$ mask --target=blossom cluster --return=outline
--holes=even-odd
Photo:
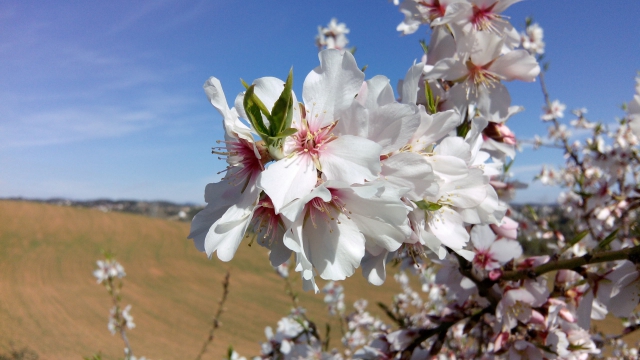
[[[93,273],[98,283],[104,286],[109,294],[113,305],[109,313],[109,318],[107,326],[112,335],[119,334],[123,341],[125,346],[124,350],[125,360],[145,360],[145,357],[136,357],[133,353],[126,334],[126,330],[135,328],[135,324],[131,312],[131,305],[122,308],[120,292],[122,287],[122,282],[116,283],[116,280],[122,279],[126,274],[122,265],[109,254],[107,254],[106,259],[97,261],[98,268]]]
[[[315,326],[297,310],[280,321],[275,332],[269,327],[261,358],[303,358],[418,359],[439,355],[443,359],[583,359],[601,354],[603,343],[610,342],[621,355],[634,351],[611,337],[590,334],[591,319],[603,319],[607,313],[627,318],[638,303],[640,253],[636,209],[640,207],[639,176],[640,89],[627,108],[627,116],[610,129],[586,120],[586,109],[575,110],[570,126],[594,132],[588,140],[572,142],[568,125],[561,123],[566,105],[549,99],[539,62],[544,51],[543,28],[529,20],[524,32],[518,33],[502,13],[517,0],[405,0],[396,4],[405,17],[397,29],[410,35],[426,24],[432,34],[420,60],[411,64],[395,95],[389,79],[381,74],[367,78],[350,52],[345,51],[347,27],[333,20],[318,38],[320,64],[305,77],[300,98],[293,92],[293,73],[284,80],[270,77],[256,79],[229,105],[219,80],[213,76],[204,83],[205,95],[223,118],[225,137],[213,151],[228,163],[222,180],[205,187],[206,208],[193,218],[190,236],[199,250],[229,262],[247,234],[256,234],[256,242],[270,250],[270,263],[286,279],[289,258],[307,290],[321,291],[315,277],[329,281],[324,290],[331,314],[343,318],[343,353],[329,350]],[[518,141],[506,122],[524,108],[512,105],[505,82],[516,80],[530,82],[540,79],[546,102],[541,119],[550,125],[547,139],[536,139],[536,146],[554,146],[564,150],[568,164],[560,171],[545,169],[539,180],[567,187],[560,201],[565,212],[577,220],[570,233],[564,233],[544,219],[528,218],[506,204],[522,184],[510,180],[507,172],[515,157]],[[370,284],[381,285],[386,279],[386,265],[393,260],[404,272],[395,275],[403,290],[385,310],[395,324],[388,327],[365,311],[366,301],[355,302],[355,312],[345,316],[343,287],[335,282],[349,278],[359,267]],[[518,238],[544,239],[553,254],[535,256],[526,255]],[[417,276],[422,284],[421,293],[411,288],[407,273]]]
[[[104,260],[98,260],[96,263],[98,267],[93,273],[94,276],[97,280],[98,284],[104,283],[113,280],[117,278],[123,278],[126,274],[121,264],[116,261],[112,259],[108,259]]]
[[[234,108],[229,108],[220,81],[211,77],[204,86],[210,101],[224,118],[225,146],[213,151],[226,157],[228,168],[223,181],[208,185],[205,194],[206,208],[193,219],[191,235],[199,249],[227,261],[231,259],[248,229],[260,235],[259,243],[270,248],[272,265],[276,267],[295,253],[297,271],[302,273],[306,288],[319,290],[313,278],[317,275],[326,280],[344,280],[360,266],[370,283],[379,285],[386,279],[385,264],[388,257],[401,250],[422,254],[428,251],[443,259],[449,249],[471,261],[476,254],[467,246],[470,236],[465,226],[500,226],[506,209],[490,182],[491,177],[499,174],[505,158],[514,156],[514,137],[503,122],[521,108],[510,106],[510,98],[502,81],[516,80],[533,81],[540,70],[535,58],[524,49],[514,49],[520,41],[505,41],[509,31],[500,28],[501,18],[487,13],[482,26],[472,26],[457,18],[441,18],[433,30],[430,49],[424,60],[411,66],[399,89],[400,101],[396,100],[389,79],[379,75],[367,80],[350,53],[329,49],[319,52],[320,66],[310,72],[303,83],[302,103],[291,90],[292,75],[285,81],[270,77],[258,79],[236,98]]]
[[[316,37],[316,46],[320,49],[326,48],[327,49],[331,49],[346,50],[346,46],[349,42],[346,36],[350,31],[344,23],[338,23],[337,19],[333,18],[326,27],[318,26],[318,34]]]

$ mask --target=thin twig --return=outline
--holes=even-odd
[[[122,311],[120,305],[120,299],[119,290],[122,286],[122,283],[120,283],[119,288],[115,288],[113,278],[109,277],[107,280],[107,284],[106,287],[111,297],[114,306],[115,312],[114,316],[116,324],[116,330],[120,335],[124,343],[125,347],[125,360],[130,359],[133,355],[133,351],[131,347],[127,336],[126,335],[126,323],[122,315]]]
[[[220,324],[220,318],[224,310],[224,304],[226,301],[229,291],[229,285],[230,271],[227,271],[225,277],[223,281],[223,293],[221,298],[218,304],[218,309],[212,321],[212,326],[209,332],[209,335],[206,341],[205,341],[199,354],[197,355],[196,360],[200,360],[206,351],[209,344],[211,344],[214,338],[215,331],[219,328]]]
[[[492,304],[487,307],[475,313],[456,319],[441,322],[440,325],[434,328],[424,329],[417,329],[418,335],[402,352],[401,359],[410,359],[416,347],[428,339],[438,334],[440,338],[443,341],[449,329],[457,323],[466,319],[470,321],[478,322],[484,314],[495,312],[495,306]],[[439,350],[432,347],[431,351]]]
[[[640,330],[640,325],[636,324],[635,325],[631,325],[624,328],[621,334],[610,336],[607,337],[607,340],[617,340],[638,330]]]
[[[299,300],[297,294],[294,292],[293,287],[289,278],[289,276],[285,276],[287,277],[283,277],[285,281],[285,292],[290,298],[292,302],[294,309],[297,309],[299,306]]]

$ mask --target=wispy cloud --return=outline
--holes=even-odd
[[[0,126],[0,147],[5,148],[48,145],[100,138],[122,136],[157,125],[163,120],[160,116],[148,110],[132,110],[114,107],[96,107],[92,108],[76,108],[56,109],[24,115],[17,119],[6,121]]]
[[[190,3],[185,3],[174,0],[164,0],[160,1],[155,1],[141,4],[134,8],[121,19],[113,25],[109,31],[110,34],[115,34],[130,30],[146,20],[155,13],[164,13],[164,15],[171,14],[166,20],[158,24],[154,24],[154,31],[162,32],[189,22],[197,18],[206,16],[211,13],[209,8],[215,4],[210,1],[200,0],[194,4]],[[166,10],[171,7],[170,11]]]
[[[132,6],[133,9],[127,13],[117,22],[113,25],[109,32],[113,34],[122,32],[128,30],[142,19],[156,11],[157,11],[176,1],[172,0],[158,0],[156,1],[138,3],[137,6]]]
[[[94,42],[85,42],[51,35],[49,26],[43,23],[25,33],[18,31],[23,27],[14,19],[10,30],[16,40],[6,45],[7,53],[0,48],[0,61],[6,60],[4,65],[0,64],[0,75],[4,76],[0,87],[0,97],[4,99],[0,104],[0,148],[40,146],[123,136],[160,126],[170,126],[170,119],[189,111],[189,107],[196,101],[177,92],[171,85],[171,79],[175,79],[190,68],[186,65],[173,63],[169,66],[149,60],[159,56],[145,52],[126,52],[127,47],[109,46]],[[130,22],[161,5],[143,6],[138,13],[130,16]],[[15,17],[10,9],[3,12]],[[36,20],[28,20],[29,25]]]

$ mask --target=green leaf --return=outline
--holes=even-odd
[[[425,200],[422,200],[418,201],[414,201],[414,202],[420,209],[428,211],[435,211],[439,210],[442,206],[442,205],[435,203],[424,201]]]
[[[422,39],[419,41],[423,51],[425,55],[428,53],[428,47],[425,40],[423,39]]]
[[[262,117],[262,113],[260,105],[264,106],[259,99],[255,95],[254,91],[255,85],[251,85],[247,90],[244,97],[243,101],[243,105],[248,118],[253,127],[263,139],[266,141],[269,136],[269,132],[264,123]]]
[[[580,241],[589,234],[589,230],[585,230],[577,234],[568,242],[567,243],[565,247],[567,248],[572,246],[579,242]]]
[[[427,110],[428,110],[430,114],[435,114],[437,111],[437,100],[435,99],[434,98],[432,90],[428,82],[428,80],[425,80],[425,93],[427,104]]]
[[[533,19],[530,17],[526,17],[525,20],[525,27],[529,27],[533,23]]]
[[[465,138],[469,131],[471,127],[471,125],[470,121],[464,121],[462,124],[457,127],[457,136],[464,138]]]
[[[508,173],[510,169],[514,163],[515,160],[513,158],[513,160],[506,162],[503,167],[503,171],[504,173]]]
[[[241,77],[240,80],[242,84],[245,88],[246,91],[250,86],[251,85],[248,85]]]
[[[293,67],[290,70],[282,92],[279,97],[275,102],[269,118],[270,122],[270,135],[273,136],[280,133],[285,129],[290,127],[293,114],[293,98],[292,94],[293,76]]]
[[[579,191],[575,191],[573,192],[577,194],[584,198],[589,198],[593,196],[594,194],[586,192]]]
[[[298,131],[297,129],[293,128],[287,128],[275,136],[269,137],[272,139],[276,139],[285,138],[294,134]]]
[[[611,233],[604,239],[598,244],[597,248],[599,249],[603,249],[608,245],[614,240],[615,240],[619,229],[616,229]]]
[[[533,220],[537,222],[539,219],[535,210],[532,206],[528,205],[526,205],[526,207],[530,214]]]
[[[544,351],[553,354],[557,356],[559,354],[555,352],[554,352],[551,347],[552,346],[548,345],[535,344],[536,347],[543,350]]]
[[[365,72],[368,67],[368,65],[364,65],[361,69],[362,72]]]
[[[585,345],[579,344],[568,344],[570,345],[566,348],[569,350],[574,351],[580,351],[589,350],[589,347]]]

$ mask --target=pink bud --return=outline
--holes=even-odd
[[[489,278],[493,281],[497,281],[503,274],[503,272],[499,269],[494,269],[496,270],[491,270],[489,273]]]
[[[535,310],[532,310],[532,313],[529,323],[540,324],[544,324],[545,317],[539,312]]]
[[[490,123],[487,126],[483,131],[483,135],[484,139],[489,138],[495,141],[511,145],[516,145],[516,140],[515,136],[511,130],[503,123],[488,122]]]
[[[562,308],[559,312],[559,316],[568,322],[572,323],[576,322],[576,320],[574,316],[568,309],[564,308]]]
[[[499,333],[494,342],[494,352],[498,352],[509,339],[510,334],[507,332],[503,332]]]
[[[499,226],[494,224],[489,225],[497,236],[509,239],[516,240],[518,231],[519,223],[515,221],[510,218],[505,216]]]

